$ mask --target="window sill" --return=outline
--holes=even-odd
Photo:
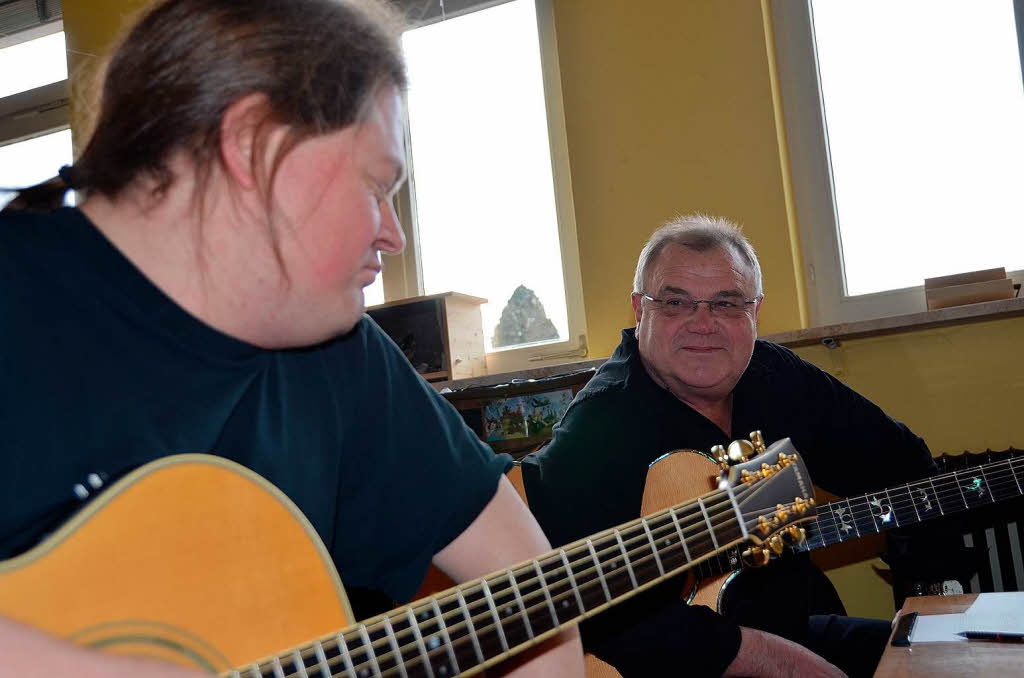
[[[1013,299],[994,301],[880,318],[763,335],[761,338],[790,348],[822,343],[828,346],[835,346],[842,340],[909,332],[938,327],[971,323],[1024,315],[1024,297]],[[454,391],[481,386],[490,386],[546,377],[600,367],[608,358],[565,363],[464,379],[436,382],[431,385],[438,390],[448,389]]]
[[[1007,317],[1024,316],[1024,297],[1020,297],[892,316],[874,319],[841,323],[765,335],[760,338],[789,347],[805,346],[821,343],[831,347],[841,340],[853,339],[985,321]]]

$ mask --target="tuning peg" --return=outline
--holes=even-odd
[[[714,445],[710,450],[712,457],[720,466],[724,470],[728,470],[729,466],[729,458],[723,445]]]
[[[782,538],[787,545],[792,546],[798,545],[804,542],[806,538],[806,533],[804,529],[796,525],[791,525],[781,532]]]
[[[784,453],[779,453],[778,464],[783,468],[787,467],[797,461],[797,455],[787,455]]]
[[[814,507],[814,502],[813,498],[809,500],[805,500],[799,496],[794,499],[793,509],[800,515],[804,515],[807,511],[808,507]]]
[[[775,514],[780,523],[786,523],[789,517],[789,513],[784,505],[780,504],[777,504]]]
[[[745,462],[751,457],[754,450],[754,446],[751,442],[744,440],[735,440],[728,446],[728,458],[731,463]]]
[[[766,565],[770,560],[770,553],[760,546],[754,546],[742,552],[741,558],[747,566],[754,567],[760,567]]]
[[[777,555],[781,555],[785,547],[784,541],[780,535],[776,534],[769,538],[766,543],[773,553]]]
[[[764,452],[766,448],[761,431],[755,430],[749,434],[749,438],[753,446],[754,451],[758,454]]]

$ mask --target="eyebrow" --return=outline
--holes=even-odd
[[[741,291],[734,289],[724,290],[715,293],[712,298],[717,299],[724,299],[735,298],[746,299],[745,295]],[[693,295],[687,290],[668,285],[662,288],[661,294],[669,293],[692,297]]]

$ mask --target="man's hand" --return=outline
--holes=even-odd
[[[725,677],[789,678],[846,678],[846,674],[839,669],[811,651],[789,640],[762,631],[741,627],[742,641],[738,654],[726,670]]]

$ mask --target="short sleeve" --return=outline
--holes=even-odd
[[[496,455],[464,422],[455,409],[414,371],[400,350],[369,318],[364,318],[358,329],[357,363],[351,354],[342,370],[347,383],[342,384],[345,449],[350,451],[342,460],[333,554],[345,585],[381,590],[397,601],[409,600],[421,584],[431,558],[464,531],[494,496],[500,477],[512,466],[509,455]]]

